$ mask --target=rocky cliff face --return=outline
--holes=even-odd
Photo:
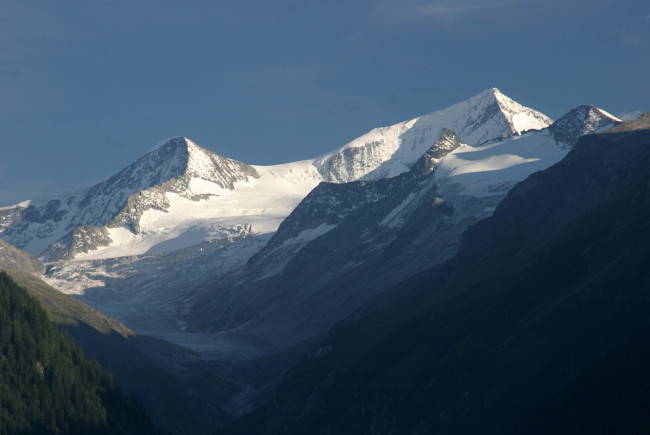
[[[607,130],[620,123],[622,121],[599,108],[592,106],[582,105],[575,108],[553,123],[549,128],[558,143],[560,143],[567,147],[572,146],[580,137],[590,133],[601,132]]]

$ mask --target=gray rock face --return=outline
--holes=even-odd
[[[101,246],[109,246],[112,241],[105,227],[89,226],[80,226],[75,228],[63,238],[53,244],[43,253],[43,257],[53,262],[58,261],[71,260],[77,253],[86,253]]]
[[[583,135],[595,132],[606,130],[620,123],[620,121],[610,116],[610,115],[594,106],[582,105],[575,108],[553,123],[549,129],[553,134],[557,142],[565,144],[569,146],[573,144]]]
[[[42,275],[45,271],[44,265],[37,259],[30,254],[15,247],[0,239],[0,269],[4,268],[8,268],[27,273],[31,275]]]
[[[452,131],[446,128],[444,128],[440,139],[430,148],[422,156],[414,165],[410,171],[415,175],[424,176],[432,172],[439,160],[462,145],[462,143],[458,136]]]
[[[383,142],[377,141],[367,143],[362,147],[346,148],[335,154],[317,167],[320,174],[326,179],[332,182],[344,182],[359,178],[366,174],[369,168],[373,168],[374,162],[381,161],[382,157]]]

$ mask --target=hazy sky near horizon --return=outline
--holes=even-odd
[[[631,116],[650,109],[650,0],[461,0],[451,1],[395,0],[269,1],[75,0],[23,2],[0,0],[0,206],[60,193],[111,175],[138,158],[163,138],[182,135],[222,155],[252,164],[274,164],[314,157],[341,146],[374,127],[388,125],[444,108],[494,86],[516,101],[556,118],[579,104],[594,104],[616,115]]]

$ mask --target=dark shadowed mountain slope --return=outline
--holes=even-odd
[[[352,318],[334,330],[310,358],[289,371],[274,400],[266,407],[231,427],[233,433],[595,433],[646,433],[650,428],[648,388],[650,384],[648,343],[650,338],[650,233],[650,134],[647,130],[585,136],[562,162],[519,183],[498,207],[493,216],[469,228],[454,260],[405,282],[363,306]]]
[[[239,379],[242,369],[228,365],[225,370],[218,364],[201,364],[197,355],[183,348],[161,340],[135,334],[121,323],[71,296],[62,293],[41,280],[39,275],[31,273],[43,266],[39,261],[26,252],[0,241],[0,269],[32,296],[37,298],[50,320],[68,333],[88,358],[96,359],[104,370],[111,372],[124,391],[129,394],[133,393],[143,405],[148,415],[164,433],[189,434],[210,432],[214,428],[222,426],[234,418],[222,410],[221,406],[239,393],[241,387]],[[3,428],[0,416],[0,433],[4,433]],[[8,308],[0,306],[0,310]]]
[[[134,399],[127,399],[122,393],[113,378],[101,369],[97,363],[88,361],[68,337],[63,336],[50,322],[39,303],[13,282],[5,272],[0,272],[0,433],[37,434],[41,433],[100,434],[119,433],[128,434],[156,432],[140,406]]]
[[[639,118],[618,125],[612,128],[609,132],[618,132],[640,130],[646,130],[650,129],[650,112],[645,112]]]

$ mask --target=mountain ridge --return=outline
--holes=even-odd
[[[457,256],[451,261],[420,274],[366,304],[319,343],[305,359],[290,370],[270,403],[232,426],[226,433],[309,433],[315,430],[333,433],[612,433],[624,428],[631,433],[645,433],[650,425],[644,410],[648,402],[644,389],[650,382],[645,367],[650,359],[646,346],[650,328],[647,318],[650,251],[647,218],[650,198],[647,167],[650,157],[650,134],[638,130],[585,135],[563,161],[516,184],[490,218],[480,221],[466,232]]]
[[[235,185],[249,185],[264,174],[267,185],[288,181],[293,187],[277,189],[275,195],[293,191],[306,193],[321,180],[342,181],[360,178],[375,179],[394,176],[409,169],[429,146],[438,140],[444,128],[454,128],[469,137],[474,144],[522,133],[525,129],[545,127],[551,120],[538,112],[520,105],[493,88],[485,91],[463,102],[413,120],[374,130],[332,153],[324,160],[320,158],[270,167],[253,166],[220,156],[181,136],[172,138],[156,146],[143,156],[114,175],[88,188],[41,203],[24,204],[0,209],[0,230],[4,239],[48,261],[70,260],[89,253],[92,257],[111,255],[107,249],[130,238],[133,246],[142,244],[137,236],[151,230],[142,226],[143,215],[157,216],[170,210],[174,194],[190,201],[200,202],[212,200],[223,190],[235,191]],[[364,161],[361,172],[349,167],[345,161],[338,162],[338,157],[355,148],[350,146],[377,132],[386,132],[387,136],[404,135],[383,142],[376,157]],[[325,165],[343,175],[334,180],[324,170]],[[176,233],[165,236],[158,231],[158,238],[178,237]],[[112,231],[121,228],[133,235]],[[261,232],[268,231],[267,227],[257,229]],[[239,225],[251,223],[240,220]],[[291,210],[287,206],[284,217]]]
[[[213,158],[186,137],[168,139],[119,173],[97,185],[92,198],[136,189],[105,225],[78,224],[50,245],[41,258],[48,260],[47,281],[121,321],[138,334],[133,340],[111,334],[115,347],[136,361],[123,366],[122,355],[112,355],[93,331],[75,330],[94,354],[127,373],[127,383],[134,379],[132,367],[160,363],[174,380],[161,373],[146,379],[135,379],[154,404],[166,394],[171,405],[180,380],[189,382],[185,393],[197,394],[181,412],[160,411],[157,416],[176,432],[205,429],[242,415],[267,398],[272,387],[253,383],[254,377],[273,384],[262,367],[290,346],[307,347],[302,340],[315,343],[334,326],[353,323],[364,315],[367,299],[377,297],[394,305],[417,305],[432,282],[459,279],[453,272],[471,281],[479,273],[469,266],[448,269],[456,258],[475,264],[517,231],[517,218],[502,230],[501,240],[485,240],[472,231],[504,207],[502,199],[524,197],[543,172],[568,155],[589,156],[582,145],[573,150],[575,142],[597,143],[601,131],[620,121],[594,106],[579,106],[552,124],[537,111],[523,111],[494,87],[456,106],[463,118],[456,121],[477,143],[465,143],[452,129],[438,128],[425,116],[393,126],[400,144],[393,155],[380,150],[386,143],[371,145],[377,154],[352,182],[325,181],[314,159],[266,167]],[[0,232],[10,220],[16,231],[28,228],[31,217],[45,235],[59,222],[69,223],[75,220],[65,213],[87,198],[89,189],[75,196],[46,202],[19,216],[14,208],[0,208]],[[403,319],[383,319],[371,344],[392,334],[389,346],[399,345],[398,331],[382,329],[385,325],[397,326]],[[402,301],[383,294],[405,280],[415,285],[406,289]],[[327,362],[332,348],[326,343],[307,357]],[[582,187],[589,177],[566,186],[557,183],[558,192]],[[478,252],[458,249],[474,237]],[[576,212],[583,197],[571,204],[555,204]],[[175,384],[161,395],[158,380]],[[308,398],[301,409],[311,413],[315,402]],[[341,148],[328,156],[366,146],[365,138],[361,147]],[[608,174],[607,159],[603,157],[600,175]],[[344,174],[356,169],[344,163],[338,169]],[[277,377],[294,362],[272,370]],[[529,214],[543,216],[547,210],[531,209]],[[207,419],[193,423],[193,412]],[[404,377],[397,366],[390,376]],[[442,334],[443,323],[431,335]],[[159,338],[177,345],[161,345]],[[585,188],[585,199],[595,193]],[[541,222],[545,235],[553,235]],[[93,206],[91,198],[82,207]],[[426,146],[416,160],[410,160]]]
[[[450,257],[455,252],[461,231],[469,224],[490,215],[500,200],[516,182],[562,158],[566,153],[546,127],[550,119],[511,100],[494,88],[448,108],[398,125],[415,142],[401,142],[396,155],[414,159],[421,146],[427,148],[407,165],[393,165],[388,178],[379,178],[383,161],[372,161],[367,174],[351,184],[324,184],[315,159],[272,166],[250,166],[256,172],[235,171],[247,180],[232,181],[233,190],[200,177],[215,167],[211,158],[200,160],[207,165],[194,165],[187,156],[202,150],[184,137],[171,138],[145,156],[173,155],[169,177],[179,173],[184,164],[192,170],[187,190],[174,191],[164,183],[178,183],[179,177],[132,194],[122,212],[114,217],[109,225],[79,225],[50,245],[43,258],[53,262],[47,270],[50,282],[117,317],[141,332],[179,343],[187,339],[200,350],[219,334],[237,342],[237,336],[219,328],[234,327],[260,309],[260,301],[291,286],[285,285],[291,273],[311,279],[301,301],[305,316],[297,330],[310,334],[320,331],[368,296],[396,280]],[[359,290],[355,295],[341,292],[331,300],[334,311],[324,315],[306,315],[316,306],[313,297],[318,293],[317,286],[336,283],[343,287],[357,281]],[[297,225],[295,235],[286,232],[301,201],[316,199],[312,205],[333,213],[326,219]],[[304,261],[336,248],[326,263],[339,267],[328,276],[316,276]],[[462,144],[462,139],[442,126],[437,137],[432,136],[438,129],[436,122],[451,119],[483,145]],[[148,181],[160,176],[145,169],[156,165],[152,163],[129,166],[129,173],[143,172],[136,179]],[[401,271],[392,278],[373,268],[382,260]],[[270,321],[289,306],[281,302],[265,311],[265,321]],[[221,293],[226,282],[239,289],[241,282],[253,282],[250,290]],[[182,285],[173,270],[192,271],[191,285]],[[238,344],[230,356],[237,358],[251,354],[252,347]],[[276,324],[278,331],[290,333],[287,315]],[[256,273],[240,275],[248,260]],[[148,311],[132,310],[131,305],[147,303]],[[212,308],[218,313],[194,316],[193,307],[203,313]],[[362,275],[368,283],[358,283]],[[211,281],[222,283],[213,288]],[[365,222],[373,231],[360,225]],[[345,196],[359,200],[350,202]]]
[[[386,127],[376,128],[347,144],[338,151],[316,160],[315,164],[326,181],[345,182],[360,178],[375,179],[394,176],[407,170],[440,136],[444,128],[454,131],[463,142],[477,146],[504,137],[521,134],[525,131],[547,127],[552,122],[551,118],[518,103],[502,94],[497,88],[491,88],[467,100],[422,116]]]

